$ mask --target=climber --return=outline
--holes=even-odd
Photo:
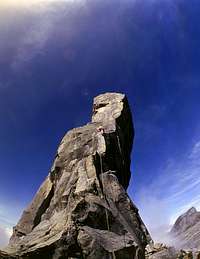
[[[103,136],[104,132],[104,128],[101,126],[97,128],[97,132],[101,133]]]

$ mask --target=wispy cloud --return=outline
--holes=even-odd
[[[12,232],[11,231],[13,230],[7,227],[1,227],[0,225],[0,248],[5,246],[7,245]]]
[[[59,2],[56,5],[55,1],[38,1],[38,3],[33,6],[27,6],[28,10],[33,9],[31,11],[32,21],[29,25],[28,29],[22,36],[21,34],[21,39],[17,46],[17,50],[12,62],[11,67],[12,69],[17,70],[22,67],[26,66],[35,56],[43,53],[46,44],[48,40],[49,36],[54,28],[54,24],[58,18]],[[40,4],[39,9],[38,4]]]
[[[22,206],[19,207],[19,204],[13,204],[13,206],[9,206],[6,202],[1,199],[0,202],[0,248],[5,246],[9,243],[8,242],[13,230],[13,228],[16,224],[22,211]]]
[[[12,56],[12,62],[10,62],[11,69],[15,71],[26,67],[36,56],[44,54],[47,47],[46,45],[52,32],[60,29],[58,22],[65,18],[66,23],[63,28],[70,26],[68,22],[74,10],[73,8],[79,5],[79,9],[87,1],[83,0],[76,1],[72,0],[34,0],[26,1],[24,0],[20,1],[10,0],[8,1],[3,1],[0,5],[0,13],[2,17],[0,23],[0,27],[2,27],[1,38],[2,36],[3,46],[0,42],[0,50],[1,56]],[[6,51],[9,47],[10,53]],[[70,37],[70,34],[65,36]],[[6,38],[10,36],[9,40]],[[5,37],[6,42],[3,41]],[[12,40],[13,33],[14,35]]]
[[[6,246],[8,243],[10,237],[12,233],[12,228],[14,225],[14,223],[10,221],[11,216],[9,217],[6,212],[5,212],[3,207],[1,205],[0,207],[0,248]]]
[[[194,146],[190,154],[189,153],[189,158],[192,159],[196,159],[200,158],[200,141],[197,141],[194,145]]]
[[[167,233],[172,225],[179,216],[191,207],[194,206],[198,209],[200,208],[200,193],[199,189],[200,185],[200,173],[199,175],[200,167],[199,161],[200,155],[200,141],[197,141],[191,149],[185,155],[181,160],[177,157],[169,160],[167,166],[159,170],[159,177],[157,177],[147,186],[140,191],[137,196],[137,199],[142,216],[149,229],[153,237],[157,241],[161,241],[165,242],[169,241]]]

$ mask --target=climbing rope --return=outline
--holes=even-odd
[[[108,203],[106,197],[105,193],[104,192],[104,178],[103,180],[104,175],[102,162],[102,158],[101,154],[99,154],[100,158],[100,166],[102,178],[102,191],[105,202]],[[105,207],[106,222],[107,226],[107,230],[110,231],[110,227],[109,222],[108,212],[106,208]],[[115,253],[116,252],[112,251],[112,255],[111,258],[116,259]]]
[[[122,151],[120,140],[119,133],[118,132],[118,128],[116,131],[117,136],[117,140],[119,149],[122,159],[123,165],[125,165],[124,157]],[[120,131],[122,129],[120,127],[117,123],[116,127],[117,125],[117,129],[118,127]]]
[[[122,151],[119,137],[118,132],[117,134],[117,138],[119,150],[122,158],[123,166],[125,164]]]

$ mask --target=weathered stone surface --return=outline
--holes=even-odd
[[[165,245],[161,243],[151,243],[146,246],[146,259],[177,259],[178,253],[174,247],[168,247]]]
[[[174,247],[170,247],[165,245],[161,243],[154,243],[152,242],[146,246],[146,250],[145,257],[147,259],[200,259],[200,253],[199,251],[178,249]]]
[[[127,195],[126,191],[130,177],[130,156],[134,134],[131,115],[127,99],[123,94],[109,93],[100,95],[94,99],[92,122],[82,127],[71,130],[63,138],[58,148],[54,163],[49,174],[29,206],[24,212],[14,230],[9,245],[3,251],[15,258],[70,258],[105,259],[110,258],[133,259],[143,259],[145,255],[145,247],[151,239],[149,234],[139,215],[138,210]]]
[[[0,252],[0,258],[3,259],[3,258],[8,259],[13,259],[18,257],[13,257],[5,252],[1,251]]]
[[[179,257],[177,257],[178,255],[175,249],[173,248],[168,248],[164,249],[148,257],[148,259],[176,259]]]
[[[198,212],[193,206],[192,208],[178,218],[175,223],[170,233],[171,234],[171,238],[173,239],[176,246],[177,247],[182,249],[193,250],[200,250],[200,212]]]
[[[199,252],[186,251],[182,250],[177,250],[173,247],[164,247],[160,250],[156,251],[154,250],[153,252],[149,253],[146,254],[146,259],[199,259],[200,257],[200,256]]]
[[[146,246],[146,254],[145,258],[148,259],[200,259],[200,252],[195,251],[197,252],[186,250],[177,250],[177,249],[173,247],[169,247],[161,243],[157,243],[157,244],[152,243]]]

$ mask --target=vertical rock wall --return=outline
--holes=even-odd
[[[21,218],[14,229],[9,245],[4,252],[4,256],[9,255],[15,258],[71,258],[104,259],[110,258],[133,259],[143,259],[145,255],[145,246],[151,239],[146,228],[139,215],[138,210],[126,193],[130,177],[130,156],[134,133],[130,109],[125,95],[116,93],[107,93],[97,96],[94,100],[92,122],[82,127],[73,129],[66,134],[59,145],[51,171],[28,207],[23,213]]]

